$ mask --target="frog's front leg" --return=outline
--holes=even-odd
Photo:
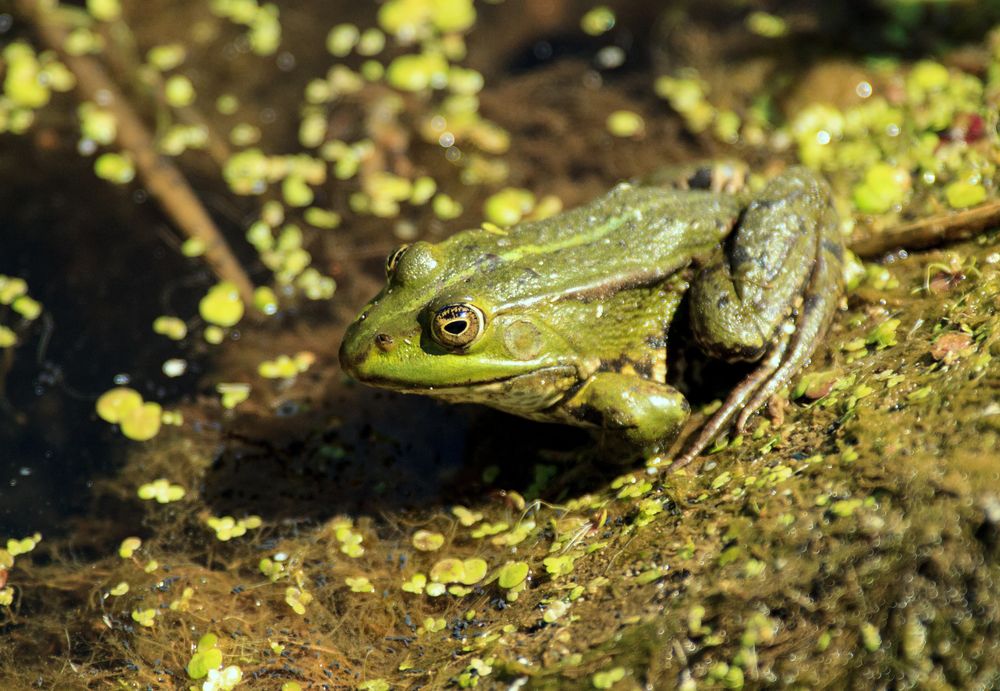
[[[805,168],[792,168],[770,182],[759,197],[750,202],[722,257],[704,268],[693,282],[691,292],[691,327],[702,350],[728,360],[761,360],[761,366],[739,385],[672,466],[676,468],[689,464],[735,416],[737,429],[807,362],[835,312],[843,290],[842,281],[843,244],[827,184]]]
[[[598,372],[593,375],[563,404],[565,413],[578,423],[590,424],[621,431],[635,444],[648,450],[659,451],[662,444],[667,444],[676,437],[689,414],[690,407],[683,395],[671,386],[637,376],[615,372]]]

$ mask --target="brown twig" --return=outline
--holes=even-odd
[[[871,258],[902,248],[913,250],[948,242],[971,238],[990,226],[1000,226],[1000,199],[990,201],[970,209],[933,216],[897,226],[880,233],[875,233],[850,242],[849,247],[859,256]]]
[[[152,135],[101,65],[91,57],[71,55],[62,50],[69,33],[51,10],[35,0],[16,0],[16,7],[23,16],[33,21],[40,40],[57,53],[76,78],[78,91],[85,99],[98,101],[114,115],[117,121],[117,142],[133,159],[144,185],[181,232],[188,237],[200,240],[206,248],[204,258],[214,273],[221,279],[235,284],[243,300],[252,305],[253,285],[213,221],[176,166],[157,151]]]

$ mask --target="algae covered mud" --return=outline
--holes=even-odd
[[[988,687],[1000,684],[1000,406],[1000,252],[997,191],[1000,10],[990,3],[819,2],[565,3],[390,0],[381,3],[91,2],[75,5],[20,0],[0,14],[0,152],[4,214],[0,257],[1,445],[5,479],[0,510],[0,680],[4,688],[493,688]],[[705,158],[741,158],[751,165],[751,190],[798,163],[830,180],[845,242],[865,249],[865,262],[849,262],[848,292],[812,361],[741,435],[719,437],[693,468],[674,473],[622,464],[630,450],[582,432],[481,410],[376,392],[351,384],[336,364],[343,328],[384,281],[384,259],[399,243],[438,242],[464,229],[484,227],[499,235],[520,222],[547,219],[664,165]],[[694,348],[679,318],[671,328],[671,383],[692,402],[694,423],[707,418],[745,371],[713,364]]]

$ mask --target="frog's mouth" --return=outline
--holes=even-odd
[[[558,402],[580,381],[575,368],[570,366],[557,366],[485,381],[431,386],[417,386],[398,382],[373,379],[366,382],[402,393],[427,395],[452,402],[479,403],[517,414],[527,414],[549,408]]]

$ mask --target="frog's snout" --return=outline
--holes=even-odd
[[[343,336],[338,355],[342,370],[356,377],[359,370],[363,364],[369,357],[371,346],[366,344],[359,338],[354,325],[351,325]]]

